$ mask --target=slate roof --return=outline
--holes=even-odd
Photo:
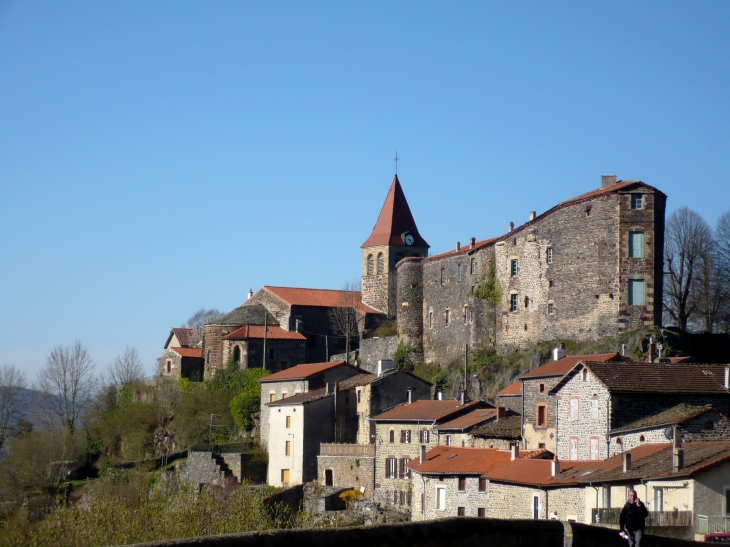
[[[440,424],[434,428],[438,430],[465,430],[494,418],[497,414],[497,409],[491,408],[489,409],[477,409],[460,416],[456,418]]]
[[[414,247],[429,247],[428,243],[421,237],[400,184],[398,177],[395,175],[371,235],[360,247],[364,248],[382,245],[393,245],[404,246],[405,244],[402,238],[402,233],[409,232],[414,238]]]
[[[482,401],[470,401],[463,405],[458,400],[417,400],[410,404],[404,403],[374,417],[372,419],[378,421],[436,421],[447,418],[452,415],[467,409],[486,408],[488,405]]]
[[[498,396],[522,396],[522,383],[519,379],[497,393]]]
[[[182,347],[187,347],[191,346],[190,337],[193,333],[195,329],[183,328],[172,328],[167,340],[165,343],[164,347],[166,350],[174,335],[178,340]]]
[[[714,409],[711,405],[701,406],[690,405],[685,403],[681,403],[670,408],[649,416],[643,418],[617,429],[612,430],[611,433],[617,433],[677,424],[682,424],[689,420]]]
[[[521,438],[521,416],[516,415],[505,417],[500,419],[478,427],[471,431],[472,436],[484,438],[492,438],[516,440]]]
[[[224,339],[235,340],[260,339],[264,339],[264,325],[243,325],[242,327],[223,337]],[[278,326],[270,326],[266,325],[266,338],[274,340],[294,340],[305,341],[306,337],[300,333],[293,331],[287,331]]]
[[[618,352],[588,355],[575,355],[567,356],[557,361],[551,361],[520,376],[521,379],[529,379],[546,377],[563,376],[568,372],[580,361],[597,361],[606,362],[624,360]]]
[[[378,375],[374,374],[365,373],[356,375],[341,381],[337,383],[339,389],[349,389],[366,385],[378,379]]]
[[[243,305],[209,323],[216,325],[264,325],[264,313],[267,314],[266,324],[274,326],[279,324],[278,320],[270,313],[266,309],[262,304],[253,304],[249,305]]]
[[[169,348],[172,351],[183,357],[201,358],[201,360],[203,356],[203,352],[202,348],[193,348],[179,347]]]
[[[315,401],[332,396],[332,393],[326,393],[326,388],[317,389],[302,393],[296,394],[292,396],[280,399],[276,401],[267,403],[267,406],[282,406],[303,404]]]
[[[259,382],[264,383],[280,381],[297,380],[303,380],[316,374],[342,366],[349,367],[356,371],[361,370],[343,361],[335,361],[333,362],[327,362],[307,364],[298,365],[271,375],[259,379]]]
[[[265,286],[261,290],[266,291],[291,306],[330,307],[354,307],[359,311],[363,313],[381,314],[382,313],[361,303],[361,292],[357,291],[352,291],[321,289],[287,287]]]
[[[689,394],[689,393],[726,395],[729,391],[724,388],[725,365],[684,363],[678,364],[664,363],[618,362],[587,362],[581,361],[557,383],[550,393],[555,393],[584,365],[611,391],[643,393],[674,393]]]

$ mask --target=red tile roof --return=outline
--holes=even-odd
[[[202,348],[192,348],[177,347],[173,348],[168,348],[183,357],[187,357],[202,358],[203,356],[203,352]]]
[[[522,383],[519,379],[497,393],[498,396],[509,396],[522,395]]]
[[[438,430],[464,430],[483,423],[497,416],[497,409],[492,408],[490,409],[477,409],[449,421],[442,423],[434,428]]]
[[[342,366],[351,368],[356,371],[360,370],[344,361],[336,361],[334,362],[325,362],[299,365],[259,379],[259,382],[263,383],[279,381],[298,380],[308,378],[316,374]]]
[[[724,388],[725,365],[684,363],[679,364],[663,363],[617,362],[599,362],[581,361],[557,383],[550,393],[555,393],[575,374],[582,368],[581,363],[587,368],[611,391],[650,393],[695,393],[728,395],[728,390]]]
[[[286,287],[264,286],[262,289],[274,295],[287,304],[292,305],[318,307],[354,307],[359,311],[363,313],[370,313],[379,314],[382,313],[361,303],[361,293],[357,291],[300,288]]]
[[[491,449],[463,448],[440,445],[435,447],[426,453],[426,461],[420,465],[416,459],[410,462],[409,467],[422,474],[439,474],[450,473],[483,474],[510,461],[511,457],[511,452]]]
[[[264,325],[245,325],[222,338],[227,339],[234,340],[257,339],[264,339]],[[278,340],[294,340],[305,341],[307,338],[300,333],[293,331],[287,331],[278,326],[266,326],[266,338]]]
[[[527,379],[543,377],[562,376],[568,372],[580,361],[598,361],[605,362],[623,360],[617,351],[612,353],[585,355],[575,355],[567,356],[557,361],[551,361],[522,375],[520,378]]]
[[[489,246],[499,240],[499,237],[487,239],[476,242],[472,248],[469,243],[461,247],[458,251],[454,249],[424,259],[424,262],[428,262],[459,255],[470,254],[482,248]]]
[[[404,246],[405,244],[402,238],[402,233],[409,232],[414,238],[413,247],[429,247],[427,242],[420,235],[397,176],[396,174],[392,183],[372,232],[368,239],[362,244],[361,249],[381,245],[393,245]]]
[[[462,406],[458,400],[419,400],[409,404],[405,403],[372,418],[379,421],[436,421],[447,418],[452,415],[469,409],[483,408],[489,406],[482,401],[470,401]]]

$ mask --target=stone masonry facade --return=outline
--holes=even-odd
[[[537,449],[542,446],[553,453],[556,449],[556,427],[557,411],[555,397],[549,395],[549,391],[553,388],[560,377],[547,377],[545,378],[526,378],[522,379],[524,404],[523,423],[523,447],[527,449]],[[541,424],[537,417],[541,407],[544,420]],[[518,412],[522,413],[522,408]]]

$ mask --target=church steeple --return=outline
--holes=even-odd
[[[428,244],[420,235],[398,178],[397,173],[394,178],[370,237],[360,247],[364,248],[382,245],[405,245],[404,236],[409,233],[413,236],[413,242],[410,246],[430,248]]]
[[[392,316],[395,315],[396,264],[405,257],[427,257],[429,246],[419,232],[396,173],[370,237],[360,246],[363,250],[362,277],[362,301],[367,305]]]

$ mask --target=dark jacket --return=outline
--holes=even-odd
[[[620,531],[625,528],[629,531],[644,530],[645,526],[645,520],[648,515],[648,511],[643,503],[643,501],[641,506],[627,502],[623,508],[620,515]]]

